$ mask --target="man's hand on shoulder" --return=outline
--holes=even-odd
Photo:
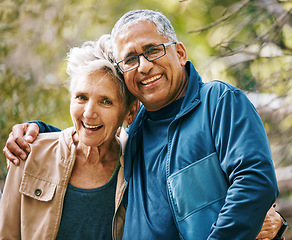
[[[9,169],[10,163],[12,161],[15,165],[19,165],[19,158],[25,160],[27,157],[31,149],[28,143],[30,143],[34,142],[39,132],[39,128],[37,124],[35,123],[21,123],[23,124],[18,124],[13,126],[12,131],[9,135],[5,146],[3,150],[3,152],[7,159],[7,166]]]

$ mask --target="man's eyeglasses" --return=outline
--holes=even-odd
[[[163,43],[150,48],[139,54],[132,56],[126,58],[116,63],[116,64],[120,70],[124,73],[135,69],[136,68],[140,66],[140,56],[143,55],[145,59],[151,62],[162,57],[166,54],[166,48],[173,44],[176,44],[176,42],[171,42],[169,43]]]

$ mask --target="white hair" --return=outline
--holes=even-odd
[[[96,41],[88,41],[84,43],[79,47],[75,47],[71,48],[67,55],[67,72],[70,78],[70,84],[69,89],[71,94],[76,83],[81,75],[89,75],[99,70],[112,75],[112,79],[116,81],[120,89],[120,93],[122,94],[124,101],[126,110],[135,99],[131,93],[127,89],[122,76],[113,65],[110,36],[109,34],[105,34]]]
[[[148,10],[136,10],[125,13],[119,20],[118,20],[112,30],[111,35],[112,42],[113,48],[113,55],[116,60],[118,56],[118,51],[116,45],[116,38],[119,34],[120,33],[126,31],[129,27],[134,25],[142,21],[147,21],[151,22],[155,25],[158,32],[160,34],[169,40],[177,42],[178,41],[173,27],[168,19],[161,13],[156,11]]]

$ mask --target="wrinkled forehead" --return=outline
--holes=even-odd
[[[125,29],[117,34],[114,40],[113,44],[113,48],[115,59],[118,60],[126,56],[139,53],[145,50],[150,47],[154,46],[163,42],[167,41],[166,37],[158,32],[156,25],[150,21],[139,21],[134,24],[130,25]]]
[[[127,24],[120,29],[114,33],[114,36],[112,36],[112,40],[113,52],[115,58],[119,57],[119,49],[130,43],[134,42],[135,40],[136,44],[136,46],[140,45],[137,40],[136,42],[137,37],[134,33],[137,32],[136,30],[144,30],[146,25],[151,26],[151,28],[148,27],[147,30],[148,33],[151,33],[151,36],[145,34],[143,37],[144,37],[143,45],[144,44],[151,44],[153,36],[158,35],[156,36],[164,37],[164,35],[160,33],[159,32],[155,23],[151,21],[147,20],[139,20],[141,21],[132,22],[128,24]],[[135,28],[134,32],[133,31]]]

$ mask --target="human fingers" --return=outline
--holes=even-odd
[[[30,143],[34,142],[39,133],[39,128],[37,124],[35,123],[29,123],[29,124],[26,131],[25,137],[24,137],[26,141]]]
[[[10,133],[8,139],[7,138],[6,144],[3,150],[3,152],[7,159],[13,162],[14,161],[16,161],[17,164],[18,162],[17,158],[26,159],[26,152],[21,148],[19,146],[17,142],[18,139],[14,137],[13,133]]]
[[[256,240],[268,240],[272,239],[268,237],[264,237],[267,236],[269,235],[269,232],[267,231],[263,232],[265,231],[261,231],[257,237]]]
[[[14,142],[22,149],[22,150],[27,152],[28,154],[30,151],[30,147],[28,143],[33,143],[36,138],[39,132],[39,128],[37,124],[35,123],[24,123],[22,124],[18,124],[14,126],[13,125],[12,132]]]
[[[7,147],[5,146],[3,150],[3,154],[6,156],[6,160],[7,168],[8,169],[10,168],[10,164],[12,161],[15,165],[19,165],[19,159],[9,151]]]
[[[271,207],[267,213],[261,231],[257,237],[257,239],[273,239],[276,235],[280,228],[282,223],[282,219],[280,215],[277,213],[273,207]]]
[[[17,124],[12,127],[12,131],[9,135],[9,137],[6,143],[6,146],[9,150],[11,152],[18,157],[20,157],[25,160],[24,153],[26,156],[25,152],[30,152],[30,147],[26,140],[25,141],[24,137],[27,131],[27,129],[29,125],[28,123],[24,123],[20,124]]]

